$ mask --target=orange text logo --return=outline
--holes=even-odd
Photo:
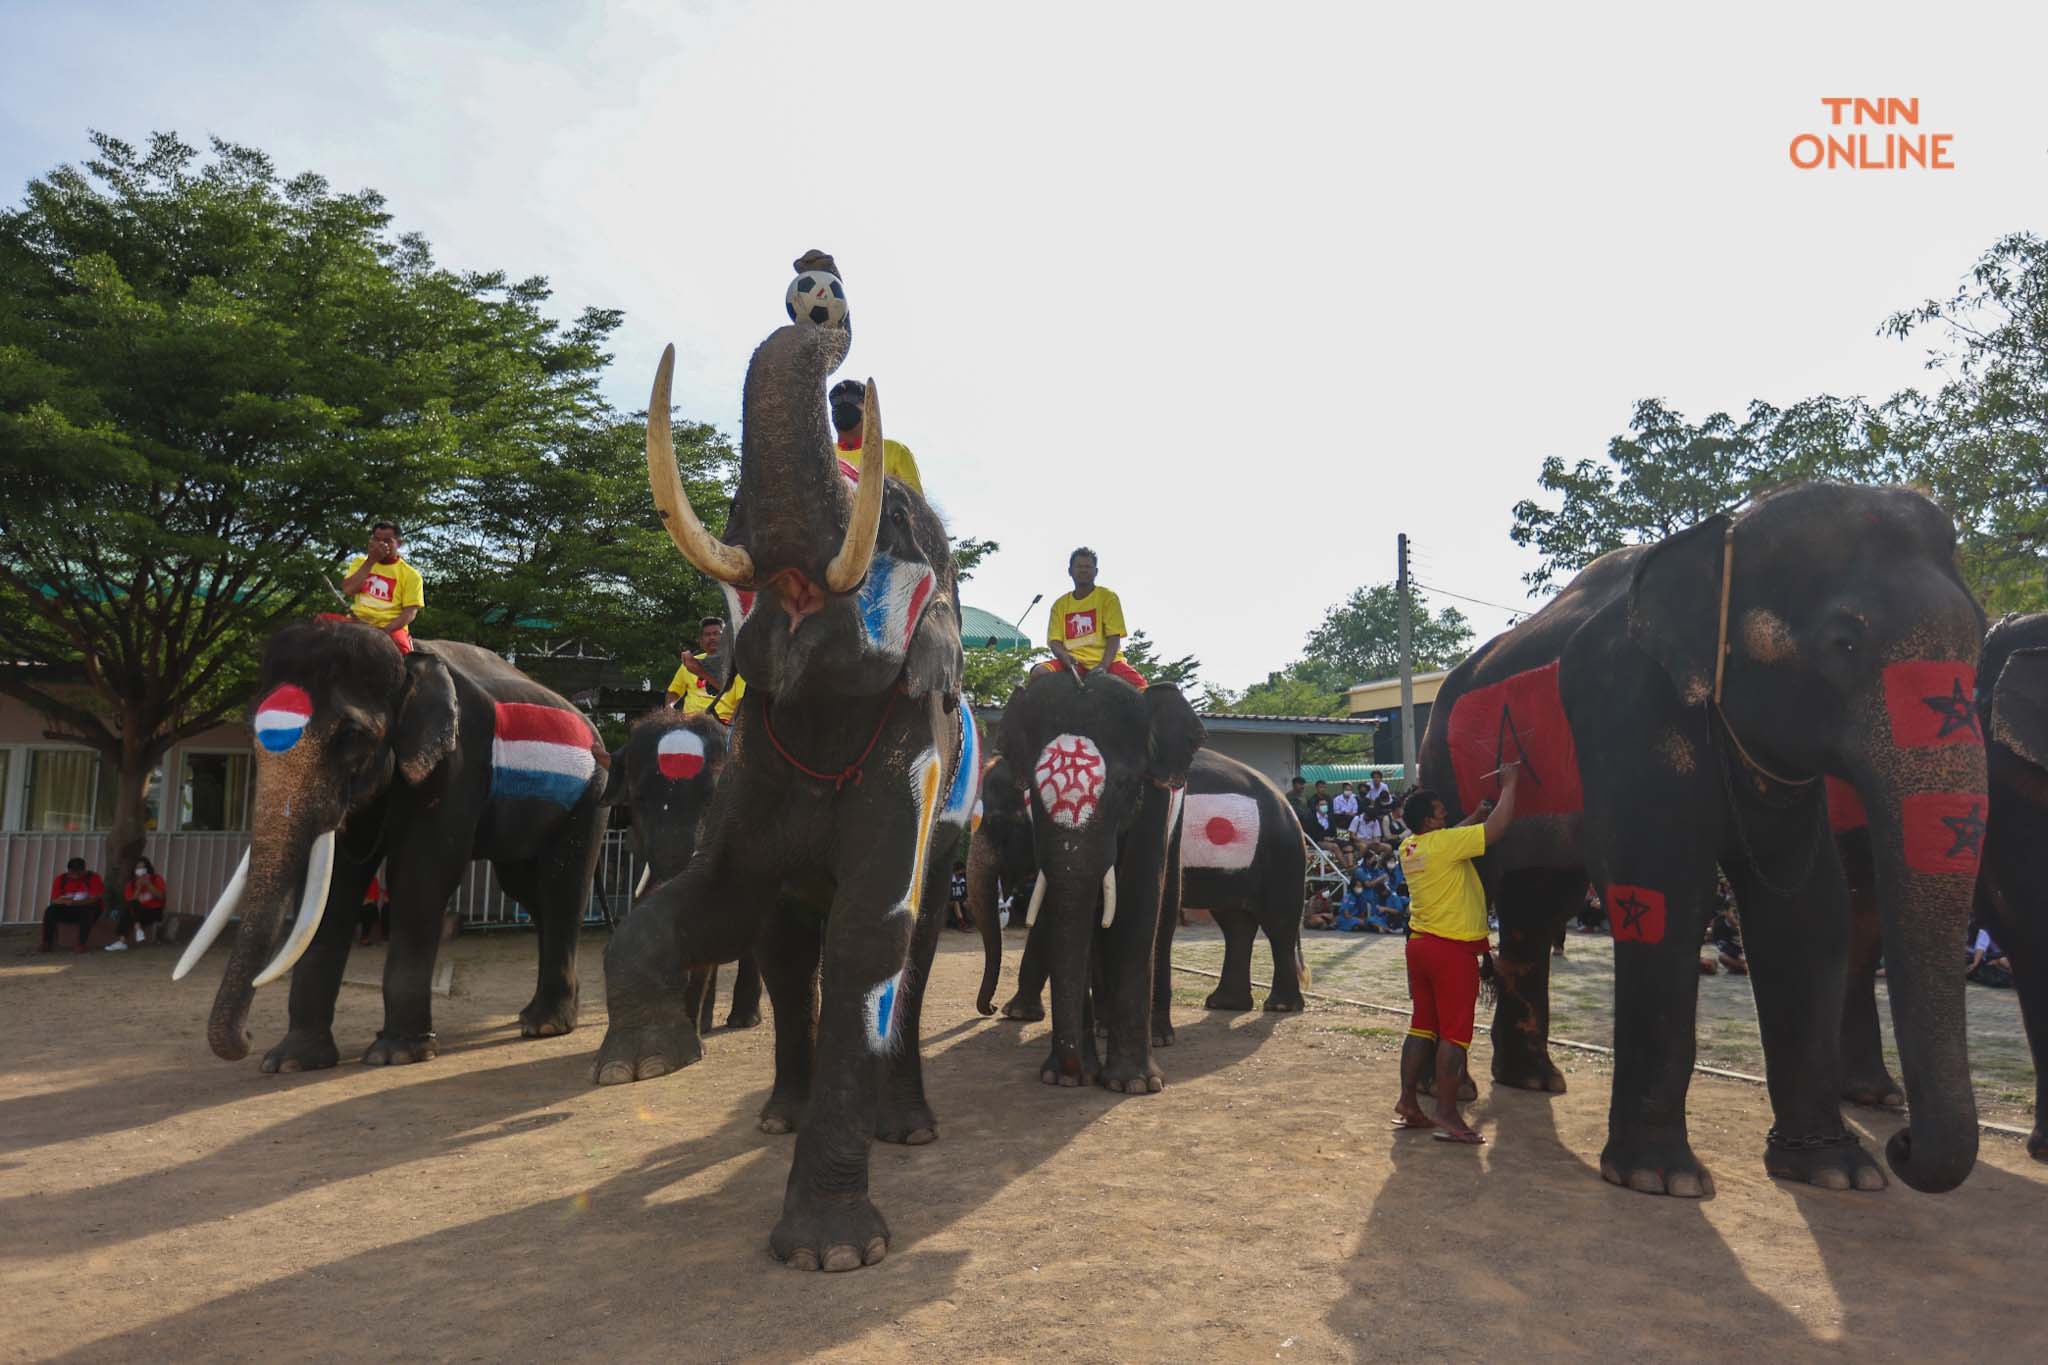
[[[1830,132],[1804,132],[1792,138],[1788,155],[1797,169],[1903,170],[1911,167],[1938,170],[1956,169],[1951,145],[1954,134],[1919,132],[1920,106],[1919,98],[1824,97]]]

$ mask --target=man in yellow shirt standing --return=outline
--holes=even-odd
[[[1050,609],[1047,643],[1055,658],[1039,667],[1050,672],[1073,672],[1080,683],[1088,673],[1101,668],[1143,691],[1148,681],[1120,657],[1121,644],[1127,630],[1118,594],[1096,583],[1098,559],[1090,547],[1079,547],[1070,554],[1069,571],[1074,590],[1061,596]]]
[[[413,644],[408,627],[423,605],[423,580],[418,571],[400,557],[400,534],[396,523],[381,521],[374,524],[366,553],[353,560],[339,591],[349,601],[351,618],[384,631],[404,654],[412,652]]]
[[[1473,862],[1506,831],[1513,818],[1519,767],[1505,763],[1500,770],[1501,794],[1498,803],[1484,802],[1461,825],[1447,829],[1445,803],[1427,788],[1413,793],[1403,807],[1403,820],[1413,832],[1403,840],[1398,854],[1411,896],[1406,962],[1414,1011],[1401,1056],[1401,1088],[1395,1119],[1396,1127],[1437,1129],[1437,1140],[1476,1145],[1484,1139],[1467,1125],[1459,1110],[1457,1093],[1471,1043],[1480,978],[1478,958],[1486,952],[1489,929],[1485,892]],[[1434,1056],[1435,1111],[1426,1115],[1417,1102],[1417,1089]]]
[[[686,718],[708,710],[722,723],[729,725],[745,689],[744,680],[736,675],[731,684],[722,691],[703,660],[716,655],[721,647],[724,627],[723,619],[715,616],[701,619],[697,651],[686,648],[679,652],[680,665],[668,686],[665,705],[672,710],[679,705]]]

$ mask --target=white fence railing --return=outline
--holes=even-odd
[[[128,870],[108,870],[105,834],[0,833],[0,925],[40,925],[51,885],[71,857],[80,857],[106,881],[110,900],[118,898]],[[193,833],[149,834],[144,852],[166,880],[170,913],[205,914],[225,887],[250,840],[247,833]],[[466,927],[519,926],[528,922],[527,913],[499,888],[489,863],[471,862],[450,905]],[[586,910],[586,922],[623,915],[640,872],[624,830],[608,831],[600,861],[598,880]]]

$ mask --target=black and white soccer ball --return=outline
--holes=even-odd
[[[821,271],[808,271],[797,276],[788,287],[785,300],[788,315],[793,322],[828,327],[845,327],[848,314],[847,304],[842,283],[837,276]]]

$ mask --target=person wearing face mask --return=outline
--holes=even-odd
[[[416,569],[401,558],[399,528],[392,521],[375,522],[365,554],[354,559],[339,591],[350,603],[349,617],[385,632],[404,655],[414,648],[408,627],[423,606],[423,579]],[[342,619],[333,614],[325,614],[322,619]]]
[[[837,434],[837,449],[842,468],[849,477],[857,480],[862,460],[862,427],[865,415],[866,385],[860,381],[845,378],[833,386],[828,395],[833,425]],[[901,443],[884,436],[885,476],[897,479],[922,497],[923,493],[919,469],[911,451]]]
[[[114,911],[116,940],[107,946],[107,951],[124,951],[128,948],[131,928],[136,946],[148,944],[153,929],[163,920],[167,899],[166,884],[149,859],[145,857],[138,859],[131,876],[123,888],[121,904]]]

